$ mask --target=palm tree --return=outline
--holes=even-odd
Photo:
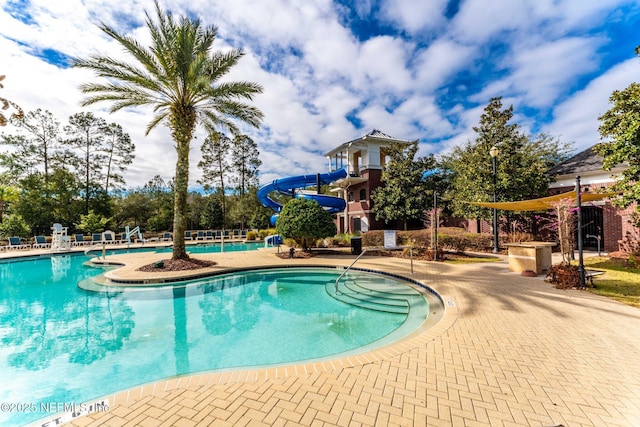
[[[187,223],[187,202],[189,171],[189,152],[196,125],[201,124],[209,133],[219,127],[236,134],[240,132],[232,120],[239,120],[255,127],[260,125],[263,115],[261,111],[242,101],[252,100],[254,95],[263,91],[261,85],[249,82],[219,82],[245,53],[240,49],[233,49],[227,52],[212,51],[212,45],[217,35],[217,28],[213,26],[203,27],[198,19],[183,17],[176,19],[169,13],[162,12],[156,0],[157,23],[146,12],[146,23],[151,35],[151,46],[145,47],[132,38],[118,33],[103,23],[99,24],[100,29],[120,44],[137,61],[135,66],[110,57],[95,55],[87,59],[74,59],[74,66],[94,70],[98,76],[108,78],[108,82],[101,84],[83,84],[80,89],[89,96],[82,102],[85,106],[104,101],[112,102],[110,112],[133,106],[151,106],[155,114],[146,129],[146,135],[161,122],[169,127],[177,152],[175,176],[173,259],[187,259],[184,236]]]

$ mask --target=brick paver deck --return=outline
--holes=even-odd
[[[640,310],[583,291],[555,289],[540,278],[528,278],[509,272],[507,262],[459,265],[420,261],[415,263],[415,275],[410,274],[408,261],[395,258],[366,256],[358,265],[403,274],[426,283],[448,300],[446,317],[435,327],[396,346],[354,359],[267,370],[241,371],[185,377],[152,384],[108,396],[112,410],[75,419],[71,424],[79,426],[241,426],[245,425],[316,426],[334,425],[345,426],[522,426],[640,426]],[[221,254],[216,258],[220,267],[284,264],[349,264],[353,257],[318,257],[302,260],[280,260],[272,254],[257,252],[251,255]]]

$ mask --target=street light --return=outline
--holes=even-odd
[[[497,167],[497,157],[499,153],[498,147],[494,145],[489,151],[492,160],[493,178],[493,202],[496,203],[497,199],[496,195]],[[494,244],[493,253],[499,253],[498,228],[498,224],[497,209],[493,207],[493,224]]]

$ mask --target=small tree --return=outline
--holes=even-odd
[[[31,231],[29,226],[21,216],[17,214],[11,214],[6,216],[3,221],[0,225],[0,235],[6,238],[13,236],[25,237],[29,235],[30,231]]]
[[[308,249],[311,243],[318,239],[334,235],[338,232],[330,214],[321,207],[316,201],[302,198],[297,198],[289,201],[283,208],[276,223],[276,228],[278,233],[285,238],[293,238],[304,250]]]
[[[398,220],[402,220],[404,230],[407,230],[407,224],[409,220],[421,218],[429,200],[426,196],[427,190],[427,182],[425,178],[425,172],[433,167],[435,163],[433,156],[415,159],[418,149],[418,142],[414,143],[407,147],[400,144],[394,144],[389,147],[390,158],[383,173],[381,178],[383,185],[372,192],[371,197],[373,204],[372,210],[376,215],[376,219],[381,220],[387,223]]]
[[[264,229],[270,227],[270,219],[273,214],[272,210],[261,205],[255,209],[252,217],[249,222],[249,227],[256,229]]]
[[[573,233],[575,229],[576,219],[575,212],[577,208],[574,207],[574,200],[567,198],[565,198],[551,204],[555,218],[553,225],[556,229],[560,246],[560,251],[562,255],[562,263],[569,266],[571,259],[571,254],[573,247]]]
[[[75,224],[77,228],[85,232],[90,234],[99,232],[103,231],[105,227],[109,220],[101,215],[97,215],[94,211],[90,211],[87,215],[81,215],[81,219],[79,224]]]
[[[603,170],[610,170],[618,165],[626,163],[626,167],[619,178],[610,189],[621,192],[621,197],[614,199],[613,204],[625,208],[640,200],[640,107],[640,83],[632,83],[623,90],[615,90],[609,99],[612,107],[599,118],[600,123],[599,130],[602,142],[594,146],[594,151],[603,157]],[[636,211],[640,212],[640,204],[636,204]]]

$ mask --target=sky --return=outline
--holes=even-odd
[[[474,127],[492,97],[502,97],[503,107],[514,105],[514,122],[532,136],[543,132],[571,144],[576,153],[599,142],[598,117],[608,110],[610,94],[640,80],[640,59],[633,51],[640,43],[640,1],[612,0],[332,0],[159,0],[160,7],[178,16],[200,17],[202,24],[219,28],[214,49],[242,48],[246,54],[227,76],[229,80],[258,82],[265,90],[252,101],[265,115],[261,128],[241,127],[259,146],[261,184],[286,176],[326,172],[330,166],[323,154],[340,144],[360,137],[375,129],[401,139],[420,141],[420,154],[444,155],[454,147],[475,139]],[[96,0],[0,0],[0,75],[6,75],[0,95],[20,105],[25,111],[48,110],[64,125],[72,114],[87,111],[123,126],[136,146],[136,157],[124,176],[130,188],[140,187],[157,175],[168,181],[173,178],[176,156],[168,128],[161,126],[144,135],[153,112],[142,107],[108,114],[108,103],[83,108],[79,84],[98,81],[93,72],[70,67],[70,58],[85,58],[92,54],[108,55],[134,62],[96,26],[101,22],[144,43],[149,40],[144,20],[146,11],[154,15],[153,0],[106,1]],[[190,188],[198,188],[200,145],[206,135],[199,130],[190,153]],[[10,126],[0,129],[4,134],[17,132]]]

